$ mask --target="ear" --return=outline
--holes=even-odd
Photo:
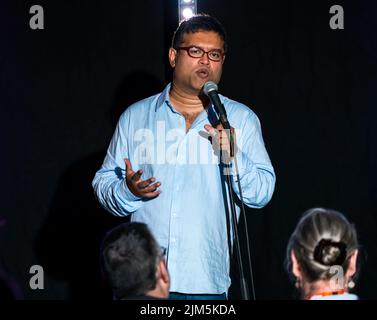
[[[302,276],[301,270],[296,257],[294,252],[292,249],[291,254],[292,268],[292,272],[295,276],[297,278],[301,278]]]
[[[352,277],[356,272],[356,266],[357,262],[358,250],[355,250],[350,259],[350,262],[346,273],[346,277],[348,278],[352,278]]]
[[[177,51],[173,48],[171,47],[169,50],[169,62],[171,67],[174,68],[176,64]]]
[[[167,270],[166,264],[164,260],[161,260],[159,265],[160,273],[161,280],[165,283],[170,285],[170,279],[169,274]]]
[[[161,297],[166,298],[169,296],[170,283],[170,279],[165,262],[162,258],[157,266],[156,275],[157,282],[156,287],[156,291],[157,289],[160,295],[161,293]]]

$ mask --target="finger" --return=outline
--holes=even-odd
[[[132,173],[133,173],[132,167],[131,163],[129,159],[125,158],[124,160],[125,164],[126,175]]]
[[[224,141],[225,140],[227,139],[227,134],[225,130],[219,130],[219,139]]]
[[[219,143],[222,148],[226,148],[226,147],[230,146],[230,143],[228,138],[226,136],[225,138],[221,138],[219,142]]]
[[[223,130],[224,130],[224,128],[222,124],[220,122],[216,127],[216,129],[220,131]]]
[[[216,132],[215,128],[214,128],[210,125],[207,124],[205,125],[204,126],[205,129],[210,135],[215,136]]]
[[[219,140],[220,138],[220,144],[223,145],[232,145],[233,141],[234,141],[233,138],[234,138],[232,133],[230,131],[230,136],[228,136],[228,132],[225,130],[223,131],[222,131]]]
[[[142,170],[140,168],[131,178],[132,181],[136,181],[140,180],[140,178],[142,174]]]
[[[161,183],[159,182],[156,183],[143,189],[142,192],[143,193],[148,193],[155,192],[157,188],[161,186]]]
[[[215,137],[214,137],[217,144],[220,145],[222,143],[223,139],[223,131],[219,131],[215,130],[217,131]]]
[[[161,194],[161,190],[159,190],[157,191],[148,193],[143,195],[143,197],[148,198],[153,198],[159,196]]]
[[[138,188],[143,189],[145,188],[155,181],[155,178],[153,177],[144,181],[142,181],[138,184]]]
[[[225,139],[227,140],[222,140],[220,141],[220,145],[222,148],[222,149],[230,147],[230,145],[229,140]]]

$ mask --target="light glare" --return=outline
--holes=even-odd
[[[188,19],[196,15],[197,13],[197,1],[195,0],[178,0],[178,15],[179,23],[181,23],[183,19],[184,20]]]
[[[194,14],[192,9],[190,8],[185,8],[184,10],[183,8],[182,15],[184,19],[188,19],[192,17]]]

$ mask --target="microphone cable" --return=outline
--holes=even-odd
[[[254,280],[252,263],[251,258],[251,254],[249,238],[247,219],[244,205],[243,198],[242,188],[240,183],[240,179],[238,167],[238,163],[235,155],[234,157],[235,171],[236,172],[237,184],[240,197],[241,205],[241,209],[242,217],[244,221],[244,228],[246,240],[246,245],[248,262],[250,274],[251,287],[252,291],[252,300],[256,300],[255,285]]]

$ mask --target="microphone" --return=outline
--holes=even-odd
[[[218,93],[218,86],[213,81],[209,81],[205,83],[203,87],[203,91],[210,99],[215,108],[215,109],[219,116],[221,122],[225,130],[226,129],[230,129],[231,128],[227,118],[226,110],[220,100]]]
[[[230,144],[230,156],[233,157],[233,152],[234,154],[233,147],[234,145],[233,136],[230,131],[231,131],[231,127],[229,123],[227,118],[227,114],[223,104],[221,102],[218,93],[218,88],[217,84],[212,81],[209,81],[204,84],[203,89],[204,94],[209,97],[210,100],[214,106],[217,113],[219,115],[220,121],[223,127],[226,131]]]

